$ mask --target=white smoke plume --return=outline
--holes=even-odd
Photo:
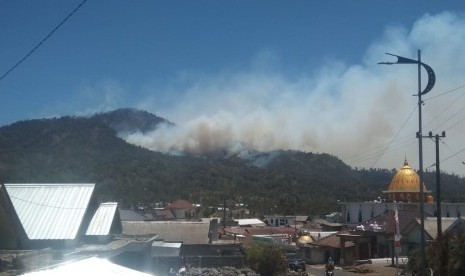
[[[364,167],[400,168],[406,156],[413,167],[418,168],[418,145],[414,135],[418,130],[418,120],[417,97],[411,96],[418,92],[417,71],[416,65],[377,65],[381,61],[397,61],[394,57],[386,56],[385,52],[416,59],[417,50],[421,48],[422,60],[436,71],[437,82],[432,91],[424,97],[423,114],[423,135],[430,130],[436,133],[446,129],[448,148],[444,148],[441,156],[444,161],[441,168],[461,174],[465,167],[460,161],[465,158],[465,152],[458,153],[464,146],[465,132],[461,131],[464,126],[465,106],[464,87],[441,96],[445,92],[465,84],[465,16],[445,12],[434,16],[425,15],[409,28],[388,27],[383,35],[371,45],[367,45],[367,51],[362,61],[358,64],[347,65],[343,63],[331,62],[311,73],[305,72],[292,76],[280,72],[278,55],[269,50],[261,53],[248,72],[225,71],[214,75],[191,74],[186,73],[180,77],[180,82],[189,84],[169,106],[153,103],[155,112],[176,123],[175,127],[163,126],[148,134],[133,134],[126,137],[127,141],[154,150],[168,153],[183,152],[198,154],[220,150],[239,152],[245,148],[261,151],[289,149],[311,152],[324,152],[334,154],[350,165]],[[434,162],[434,143],[424,140],[425,158],[425,169]],[[426,83],[426,74],[422,73],[423,87]],[[150,105],[146,102],[141,106],[146,107]]]

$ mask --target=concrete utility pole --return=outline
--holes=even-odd
[[[440,244],[442,244],[442,221],[441,204],[440,175],[439,140],[447,136],[444,130],[441,135],[437,134],[433,136],[432,132],[430,131],[428,136],[424,136],[421,138],[430,138],[430,139],[434,138],[435,143],[436,155],[436,162],[435,167],[436,165],[436,201],[437,207],[436,205],[437,212],[436,210],[437,216],[437,234],[436,241]],[[440,274],[445,272],[444,254],[442,246],[439,253],[440,257],[439,259],[440,261],[440,265],[439,272]]]
[[[440,136],[439,134],[433,135],[431,131],[430,131],[428,136],[423,136],[423,138],[434,138],[435,142],[436,156],[436,188],[437,220],[437,230],[438,232],[437,237],[438,241],[442,236],[442,232],[441,201],[440,178],[440,168],[439,147],[439,142],[440,138],[442,138],[446,137],[446,134],[444,130]]]
[[[421,263],[421,269],[419,272],[420,275],[424,275],[426,267],[425,235],[424,218],[424,196],[423,173],[423,151],[422,138],[423,140],[422,131],[422,108],[423,102],[421,96],[429,92],[433,87],[435,83],[436,78],[434,72],[431,67],[421,61],[421,53],[418,49],[418,59],[416,60],[411,59],[387,53],[386,54],[397,57],[397,62],[379,62],[378,64],[392,65],[393,64],[418,64],[418,94],[414,95],[418,97],[419,121],[419,129],[416,134],[416,138],[418,138],[419,152],[419,167],[420,189],[420,211],[421,231],[420,235]],[[422,92],[421,85],[421,68],[423,65],[428,75],[428,82],[424,90]]]
[[[296,241],[296,245],[297,243],[297,227],[296,223],[297,213],[297,206],[299,199],[298,195],[293,193],[289,193],[288,196],[293,197],[294,197],[294,237]]]

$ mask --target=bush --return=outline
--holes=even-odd
[[[285,256],[279,247],[273,245],[255,244],[246,249],[246,265],[251,268],[258,273],[263,276],[267,276],[278,275],[284,274],[287,270],[287,262]]]

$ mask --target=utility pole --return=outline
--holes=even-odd
[[[430,66],[422,62],[421,61],[421,52],[422,51],[418,50],[418,59],[416,60],[411,59],[400,56],[387,53],[386,54],[393,56],[397,58],[397,62],[379,62],[378,64],[390,65],[395,64],[418,64],[418,94],[414,95],[418,97],[419,121],[419,129],[416,134],[416,138],[418,138],[419,154],[419,169],[420,191],[420,218],[421,224],[420,243],[421,259],[419,275],[426,275],[426,261],[425,238],[424,211],[424,205],[425,197],[424,199],[423,170],[423,151],[422,138],[423,140],[422,131],[422,104],[423,106],[422,96],[430,91],[434,86],[436,79],[434,72]],[[421,85],[421,66],[425,69],[428,75],[428,81],[426,87],[422,92]]]
[[[297,245],[297,221],[296,223],[297,215],[297,205],[299,201],[299,199],[298,195],[293,193],[289,193],[288,196],[293,197],[294,197],[294,238]]]
[[[441,135],[437,134],[433,136],[432,131],[430,131],[428,136],[422,136],[422,138],[427,138],[434,139],[435,143],[436,162],[435,167],[436,165],[436,201],[437,207],[436,205],[437,212],[436,210],[437,216],[437,233],[436,242],[440,245],[442,245],[442,219],[441,206],[440,173],[439,142],[440,138],[446,137],[445,131],[442,131]],[[440,256],[439,261],[440,263],[439,270],[440,276],[446,272],[445,267],[444,254],[442,246],[440,246],[439,249],[440,250],[439,255]]]
[[[437,214],[437,232],[438,230],[437,238],[439,241],[442,237],[442,227],[441,208],[441,204],[440,173],[440,168],[439,147],[439,142],[440,138],[442,138],[446,137],[446,133],[443,130],[441,135],[437,134],[433,136],[431,130],[428,137],[431,138],[435,137],[436,155],[436,192]]]

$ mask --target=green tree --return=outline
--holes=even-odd
[[[433,269],[437,275],[465,275],[465,233],[454,236],[445,236],[440,240],[436,240],[425,248],[426,250],[426,267]],[[411,251],[409,255],[408,267],[409,271],[419,271],[421,268],[421,263],[420,248],[418,247]]]
[[[287,271],[287,262],[286,258],[284,254],[279,247],[272,245],[258,244],[254,244],[246,249],[246,265],[254,270],[261,275],[265,276],[282,275]]]
[[[429,265],[434,271],[438,271],[440,275],[449,275],[449,267],[447,264],[449,260],[449,251],[450,253],[449,239],[446,237],[442,238],[438,238],[431,244],[427,248],[427,260]]]
[[[452,271],[451,275],[465,275],[465,233],[463,233],[454,237],[453,237],[449,243],[450,251],[450,258],[448,264],[448,268],[449,266],[451,273]]]

